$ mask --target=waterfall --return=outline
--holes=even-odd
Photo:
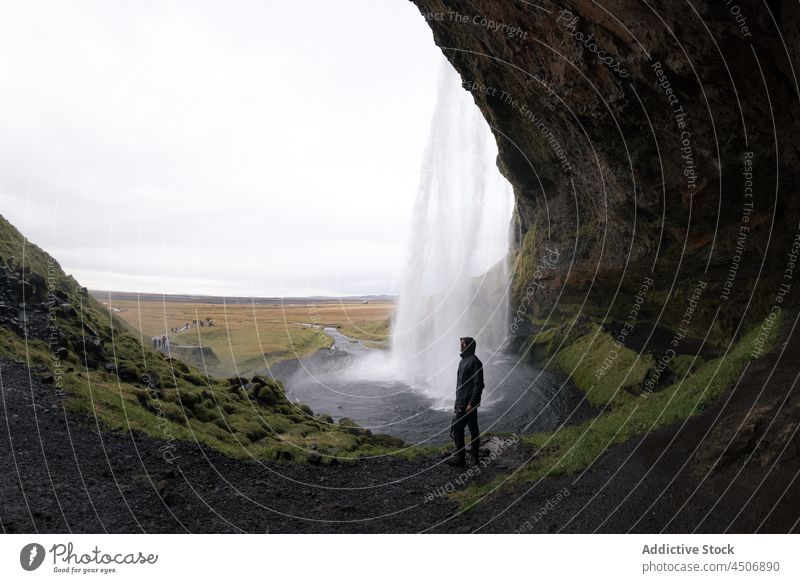
[[[400,294],[392,327],[392,361],[406,383],[436,400],[438,407],[451,407],[459,356],[458,339],[464,335],[476,338],[479,356],[484,362],[503,345],[507,334],[510,225],[513,202],[511,186],[496,168],[497,149],[493,135],[469,93],[462,88],[460,78],[446,60],[441,69],[437,101],[423,163],[413,218],[409,253],[400,286]]]

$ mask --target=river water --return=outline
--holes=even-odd
[[[410,386],[398,380],[401,376],[393,366],[388,351],[369,348],[359,341],[346,337],[334,328],[324,328],[325,332],[334,340],[334,345],[306,358],[278,363],[265,372],[281,380],[290,399],[308,404],[315,413],[327,413],[337,420],[346,416],[374,433],[387,433],[416,444],[440,444],[448,441],[459,356],[457,346],[453,349],[453,359],[442,366],[452,368],[453,394],[443,399],[435,400],[419,387]],[[525,433],[551,430],[562,424],[582,421],[591,416],[591,410],[580,392],[561,377],[521,362],[511,353],[482,354],[479,346],[477,354],[484,364],[485,387],[479,414],[481,432],[503,431]]]

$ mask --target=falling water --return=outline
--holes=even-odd
[[[409,255],[401,283],[397,311],[392,327],[392,359],[408,384],[432,397],[442,407],[451,405],[456,369],[459,360],[458,339],[463,336],[476,337],[479,355],[484,361],[501,347],[506,337],[508,308],[508,267],[507,260],[513,199],[511,188],[496,167],[497,150],[493,135],[469,93],[462,88],[461,80],[449,64],[444,62],[440,77],[438,97],[423,165],[414,213]]]
[[[485,431],[551,431],[567,423],[580,423],[593,414],[582,393],[553,374],[520,360],[519,356],[502,350],[508,327],[508,256],[513,199],[510,187],[495,167],[496,146],[489,128],[450,65],[445,62],[416,201],[407,263],[402,277],[390,351],[373,349],[333,328],[324,329],[334,342],[330,350],[321,350],[308,357],[278,363],[266,371],[283,380],[289,397],[335,417],[346,417],[376,433],[389,433],[414,443],[447,443],[459,357],[458,337],[471,336],[478,340],[478,354],[484,363],[485,387],[481,409],[481,428]]]

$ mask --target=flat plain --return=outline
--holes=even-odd
[[[269,303],[235,300],[230,303],[173,300],[168,296],[161,297],[147,296],[143,299],[118,299],[97,295],[99,300],[113,309],[115,313],[140,334],[143,342],[152,343],[152,337],[166,335],[177,356],[218,376],[245,375],[283,360],[305,357],[320,349],[329,347],[333,342],[321,328],[335,327],[348,336],[362,340],[369,346],[378,348],[386,344],[389,332],[389,323],[394,307],[392,301],[318,301],[283,303],[279,302]],[[205,347],[204,357],[200,358],[197,347]],[[192,323],[203,321],[203,326]]]

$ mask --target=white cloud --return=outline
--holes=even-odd
[[[42,2],[6,3],[0,25],[0,194],[1,212],[28,237],[55,255],[64,268],[90,287],[147,291],[273,295],[389,293],[400,270],[436,88],[439,52],[423,19],[409,2],[193,2]]]

